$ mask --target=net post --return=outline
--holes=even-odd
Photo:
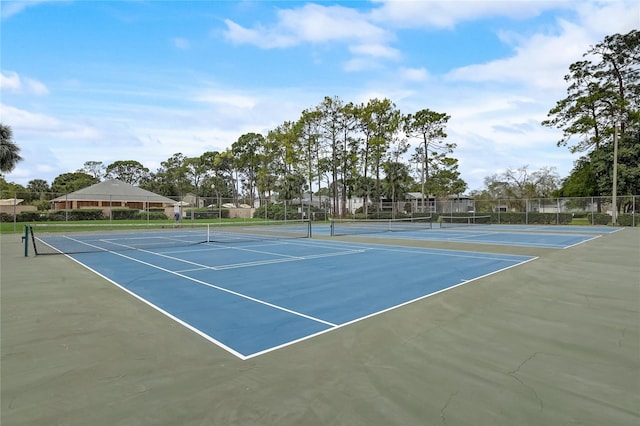
[[[24,256],[27,257],[28,257],[28,246],[30,229],[29,225],[24,225],[25,233],[22,239],[24,243]]]
[[[310,215],[308,219],[307,218],[308,228],[308,238],[312,238],[312,228]]]

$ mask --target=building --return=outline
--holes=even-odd
[[[430,213],[467,213],[475,211],[474,201],[471,197],[464,195],[450,195],[446,197],[436,197],[433,195],[423,195],[419,192],[410,192],[405,195],[405,202],[411,203],[411,212]]]
[[[176,201],[129,184],[116,179],[111,179],[56,198],[51,200],[52,210],[69,209],[102,209],[106,217],[111,217],[111,209],[116,208],[125,208],[141,210],[158,209],[164,209],[168,217],[173,217],[173,212]]]

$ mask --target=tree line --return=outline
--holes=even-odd
[[[446,125],[450,115],[425,109],[405,116],[390,99],[374,99],[362,104],[347,103],[336,97],[327,97],[316,107],[303,111],[297,121],[286,121],[265,135],[258,133],[244,133],[223,152],[209,151],[192,158],[178,152],[166,160],[153,172],[135,160],[124,160],[105,165],[98,161],[87,161],[81,170],[56,176],[51,186],[50,191],[68,193],[98,182],[105,178],[116,178],[159,194],[179,196],[191,193],[197,196],[242,199],[252,205],[272,202],[277,194],[277,200],[290,200],[301,197],[306,192],[329,195],[334,204],[332,210],[338,214],[345,214],[346,200],[353,197],[375,200],[385,199],[402,200],[406,192],[418,189],[424,193],[439,195],[463,193],[467,188],[458,171],[458,160],[451,156],[456,144],[446,142]],[[38,192],[48,190],[46,181],[34,180],[29,183],[28,189]],[[419,189],[412,168],[417,164],[420,170]],[[419,140],[413,153],[408,153],[412,137]]]

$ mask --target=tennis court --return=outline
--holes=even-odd
[[[167,244],[151,239],[139,248],[123,247],[143,242],[137,238],[118,243],[107,235],[70,256],[24,256],[20,234],[1,235],[2,424],[132,425],[161,424],[173,425],[234,424],[290,425],[531,424],[636,425],[640,416],[640,394],[639,229],[628,229],[606,234],[564,250],[502,247],[523,257],[499,255],[502,246],[377,238],[371,240],[323,237],[315,226],[313,238],[210,243],[185,231],[179,246],[171,244],[168,232],[159,235]],[[213,316],[229,330],[225,335],[197,323],[203,317]],[[472,282],[435,294],[426,282]],[[268,337],[258,333],[264,319],[272,329],[261,328]],[[310,316],[305,318],[275,306]],[[177,308],[173,315],[159,310]],[[191,312],[191,317],[179,319],[183,312]],[[193,333],[202,326],[204,334]]]
[[[467,243],[557,249],[565,249],[597,238],[602,234],[616,232],[616,228],[597,226],[525,225],[495,224],[489,224],[470,222],[476,217],[469,217],[458,223],[432,223],[422,218],[412,219],[364,220],[333,220],[330,225],[322,227],[316,227],[315,232],[322,235],[343,236],[365,236],[369,238],[395,238],[399,239]]]
[[[347,325],[535,259],[529,256],[386,246],[297,238],[306,224],[293,222],[285,227],[289,235],[268,233],[276,226],[170,228],[158,230],[137,229],[93,232],[81,231],[44,233],[38,237],[40,252],[45,246],[68,254],[76,261],[164,314],[242,359],[247,359]]]

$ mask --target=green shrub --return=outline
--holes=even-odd
[[[589,218],[590,221],[592,225],[607,225],[611,223],[611,216],[607,214],[599,213],[593,213]]]
[[[531,212],[527,213],[521,212],[501,212],[500,214],[496,213],[491,213],[491,223],[512,224],[537,224],[541,225],[570,224],[573,218],[572,213],[549,213]]]
[[[122,209],[111,209],[111,218],[114,220],[125,220],[140,219],[140,210],[136,209],[129,209],[126,208]]]
[[[269,204],[258,207],[253,214],[253,218],[265,218],[271,220],[290,220],[301,219],[301,215],[298,211],[299,206],[294,206],[288,205],[285,209],[285,204]],[[284,217],[286,212],[286,218]]]
[[[525,224],[525,214],[518,212],[501,212],[499,213],[492,213],[492,217],[491,221],[494,223],[507,224]]]
[[[632,214],[619,214],[617,218],[617,224],[620,226],[630,226],[628,227],[634,226],[634,215]],[[639,224],[640,217],[637,216],[639,215],[635,215],[635,226],[638,226]]]
[[[32,222],[46,220],[46,213],[35,211],[24,211],[17,214],[16,219],[17,222]],[[14,216],[10,215],[11,218],[10,221],[13,221],[13,217]]]
[[[228,209],[213,209],[209,210],[187,210],[184,214],[184,219],[191,219],[192,213],[194,219],[212,219],[225,218],[229,218],[230,214]]]
[[[149,212],[145,211],[138,211],[138,215],[137,215],[136,219],[143,220],[164,220],[168,219],[168,218],[164,210],[156,211],[158,210],[154,211],[150,210]]]

